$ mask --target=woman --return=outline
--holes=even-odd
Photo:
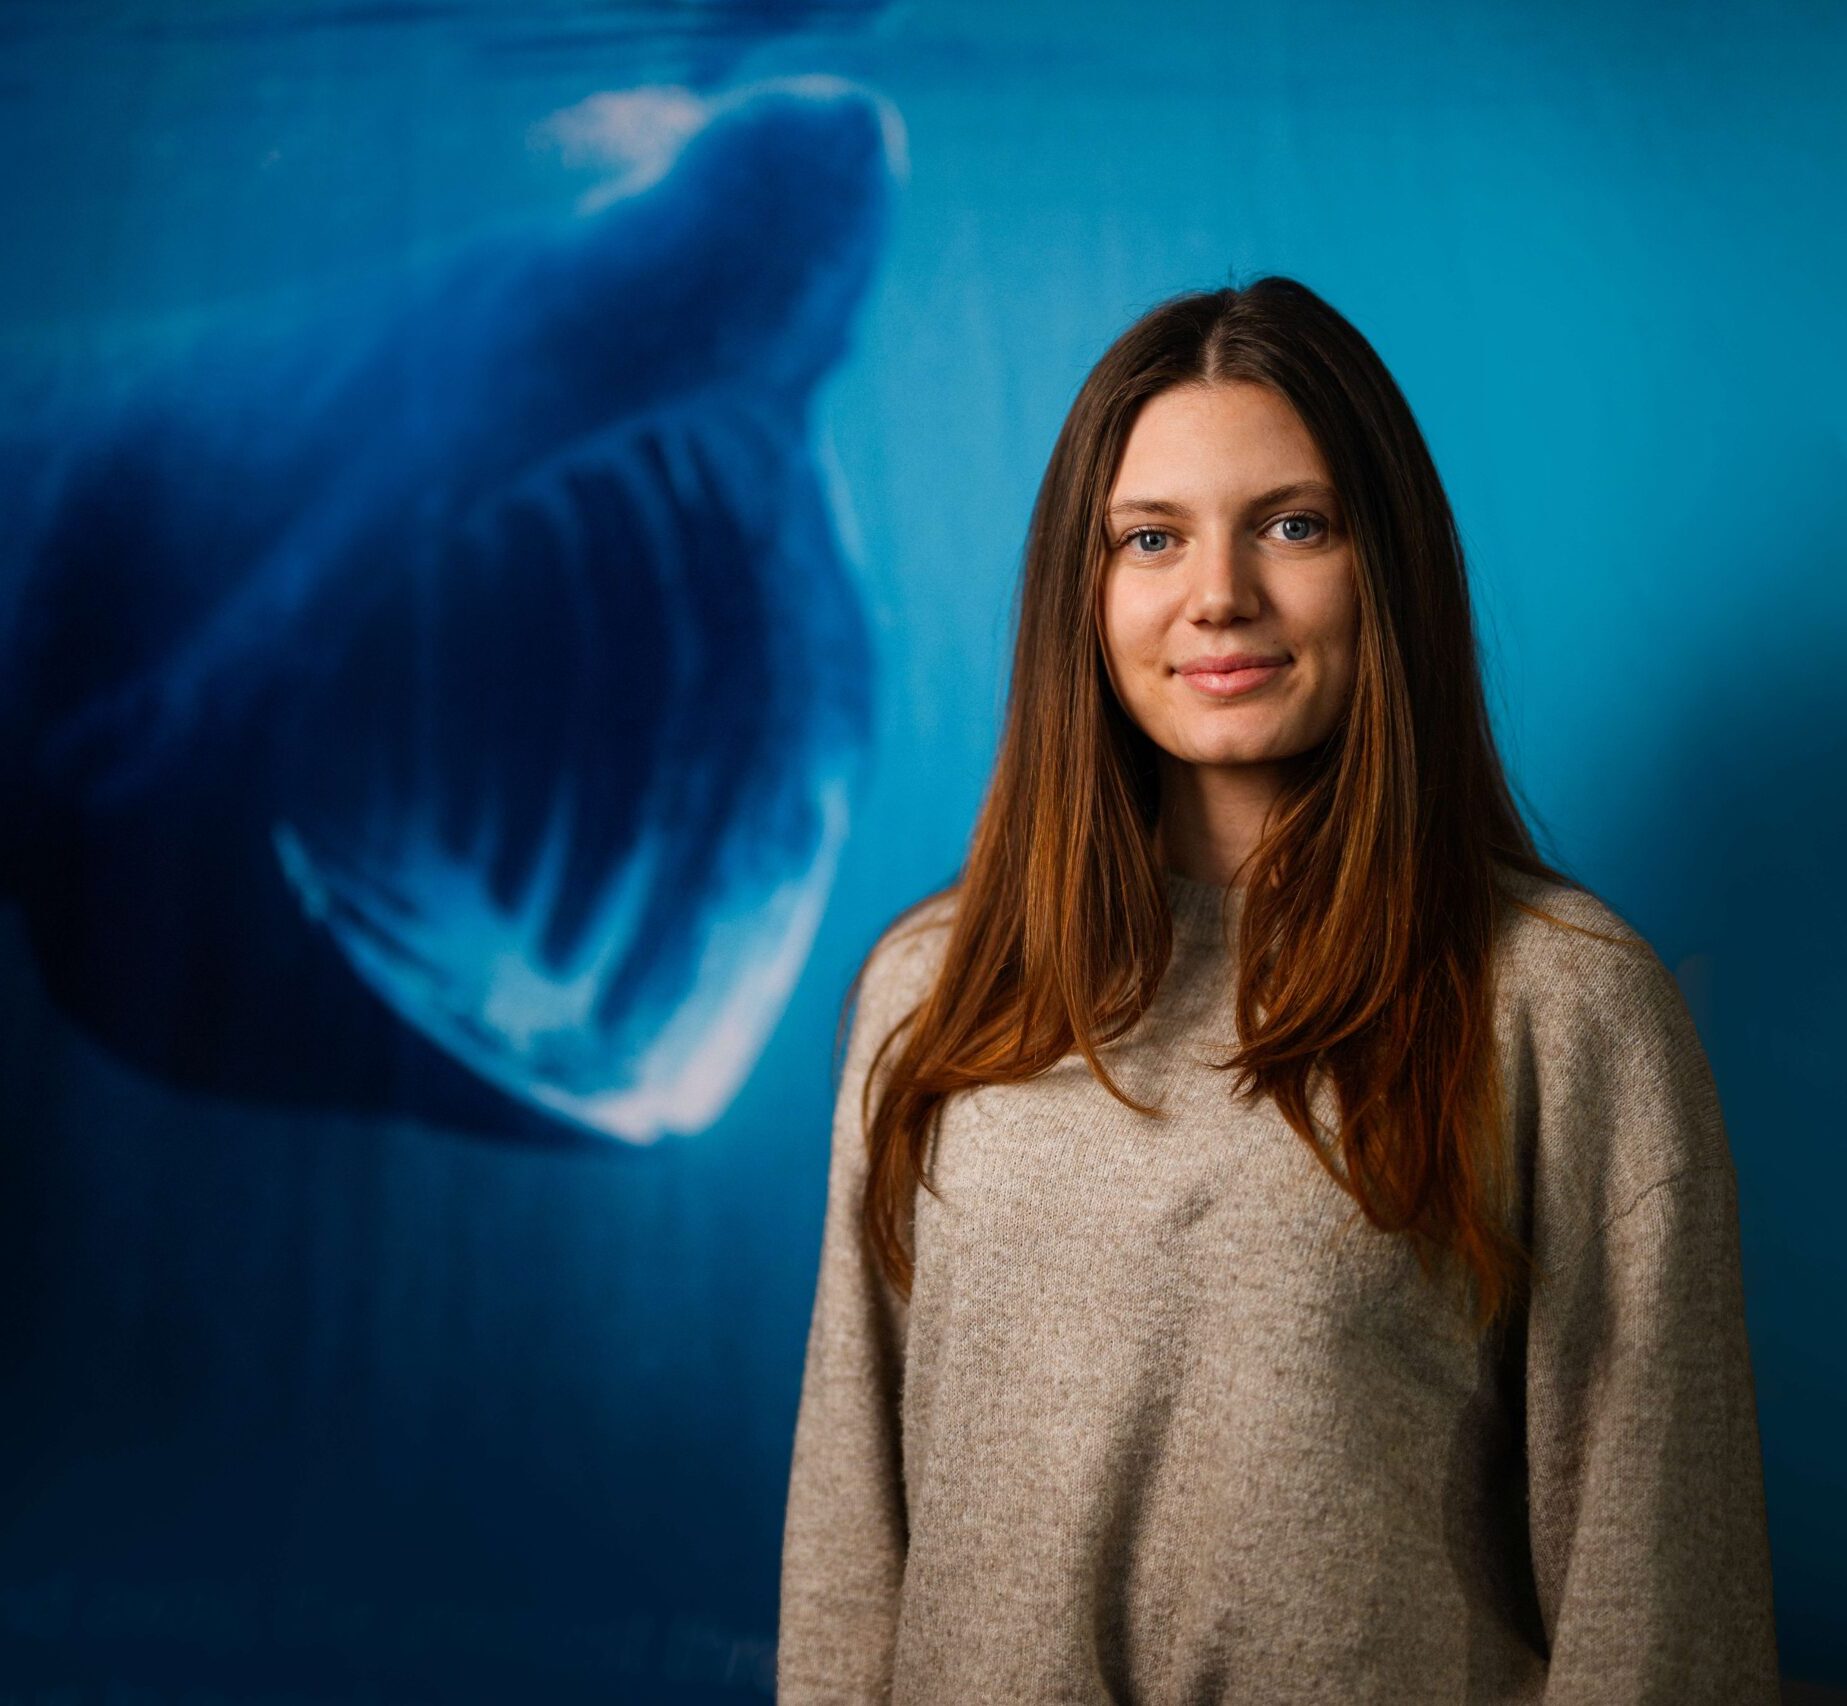
[[[822,1256],[795,1439],[783,1551],[779,1700],[799,1702],[1708,1702],[1739,1706],[1778,1698],[1771,1580],[1731,1158],[1712,1076],[1674,978],[1612,909],[1538,858],[1496,756],[1480,682],[1463,556],[1440,481],[1405,399],[1364,337],[1302,284],[1274,277],[1164,302],[1123,333],[1086,379],[1056,444],[1033,515],[1004,741],[960,880],[894,922],[867,957],[836,1111]]]

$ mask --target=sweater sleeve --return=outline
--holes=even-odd
[[[884,940],[873,953],[861,983],[833,1118],[821,1252],[798,1409],[785,1516],[777,1656],[778,1699],[782,1706],[853,1706],[889,1700],[899,1599],[909,1540],[902,1469],[900,1400],[908,1306],[887,1284],[863,1246],[859,1210],[868,1165],[859,1103],[872,1054],[917,997],[902,970],[912,951]]]
[[[1552,1251],[1528,1314],[1526,1369],[1529,1524],[1534,1578],[1550,1652],[1546,1701],[1561,1706],[1629,1706],[1658,1701],[1684,1706],[1774,1706],[1779,1693],[1771,1572],[1754,1384],[1745,1320],[1736,1182],[1714,1082],[1689,1012],[1669,972],[1646,946],[1591,970],[1562,1010],[1571,1016],[1548,1040],[1550,1067],[1542,1069],[1536,1252]]]

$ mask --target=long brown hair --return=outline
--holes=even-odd
[[[927,995],[881,1043],[861,1097],[868,1165],[860,1228],[886,1280],[908,1299],[914,1259],[902,1236],[929,1145],[944,1099],[972,1085],[1029,1080],[1076,1048],[1111,1095],[1145,1113],[1110,1077],[1097,1050],[1131,1028],[1153,999],[1172,952],[1172,924],[1155,847],[1159,786],[1154,744],[1118,703],[1104,663],[1100,615],[1107,496],[1138,409],[1154,394],[1185,382],[1257,381],[1289,401],[1322,451],[1350,529],[1360,620],[1356,683],[1340,727],[1293,764],[1247,870],[1240,924],[1236,1052],[1217,1067],[1238,1072],[1238,1093],[1266,1095],[1374,1226],[1410,1237],[1427,1278],[1445,1258],[1474,1291],[1474,1327],[1493,1327],[1534,1276],[1510,1218],[1513,1172],[1493,1030],[1491,966],[1501,867],[1581,889],[1539,856],[1502,771],[1483,694],[1463,550],[1439,476],[1406,399],[1367,339],[1317,294],[1286,276],[1251,283],[1166,299],[1122,332],[1085,379],[1060,430],[1030,518],[1002,743],[959,879],[941,966]],[[1320,1070],[1338,1094],[1338,1170],[1310,1119],[1311,1075]],[[902,1031],[906,1039],[871,1109],[880,1061]]]

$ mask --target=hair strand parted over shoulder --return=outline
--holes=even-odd
[[[1160,789],[1153,744],[1117,701],[1105,664],[1100,621],[1107,496],[1140,405],[1173,385],[1239,381],[1267,385],[1291,404],[1322,451],[1350,526],[1360,623],[1354,693],[1339,728],[1295,762],[1247,871],[1238,945],[1237,1048],[1223,1063],[1240,1095],[1267,1095],[1368,1221],[1410,1238],[1426,1276],[1444,1268],[1473,1294],[1469,1314],[1477,1332],[1503,1322],[1534,1276],[1509,1214],[1515,1185],[1494,1034],[1492,969],[1497,913],[1504,904],[1550,919],[1496,882],[1505,871],[1582,887],[1540,858],[1504,775],[1485,703],[1463,549],[1445,491],[1409,404],[1372,346],[1342,315],[1299,281],[1274,275],[1162,301],[1119,335],[1085,378],[1057,437],[1032,510],[1025,550],[1010,686],[996,764],[972,834],[933,986],[880,1045],[861,1098],[868,1165],[860,1229],[886,1281],[908,1298],[914,1262],[905,1234],[944,1100],[975,1085],[1028,1080],[1075,1050],[1114,1097],[1147,1113],[1111,1079],[1098,1050],[1128,1031],[1152,1002],[1172,952],[1171,922],[1154,842]],[[1334,1091],[1341,1118],[1330,1146],[1309,1114],[1317,1074]]]

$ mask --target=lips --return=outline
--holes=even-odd
[[[1210,699],[1223,702],[1253,693],[1280,677],[1290,661],[1287,657],[1259,654],[1232,654],[1225,658],[1205,658],[1190,660],[1179,672],[1191,691]]]
[[[1179,666],[1179,674],[1225,674],[1244,669],[1280,666],[1290,660],[1286,654],[1239,653],[1196,658]]]

